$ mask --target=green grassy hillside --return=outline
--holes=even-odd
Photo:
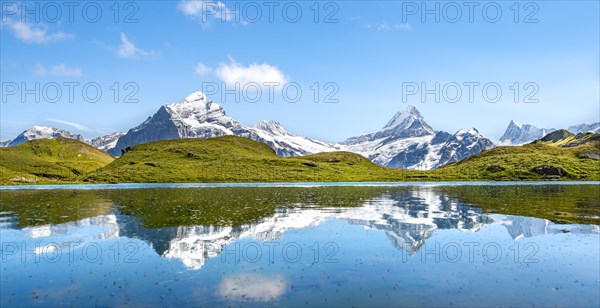
[[[377,180],[388,181],[414,180],[426,176],[423,172],[403,170],[381,167],[354,153],[342,152],[321,153],[302,157],[281,157],[265,144],[236,136],[228,136],[210,139],[187,139],[152,142],[132,147],[123,155],[110,164],[85,178],[85,181],[96,182],[264,182],[287,181],[373,181]]]
[[[112,156],[87,144],[78,141],[65,138],[58,138],[54,139],[45,139],[28,141],[18,146],[12,147],[0,148],[0,183],[13,183],[24,182],[28,183],[41,182],[65,182],[76,181],[84,175],[90,173],[114,160]]]
[[[20,146],[0,149],[0,167],[2,183],[35,182],[39,183],[54,182],[120,183],[145,182],[261,182],[340,181],[422,181],[483,180],[540,180],[549,179],[572,180],[600,180],[600,142],[597,134],[583,134],[575,135],[558,133],[531,144],[515,147],[497,147],[483,152],[457,163],[452,163],[433,171],[419,171],[388,168],[376,165],[360,155],[346,152],[332,152],[300,157],[281,157],[265,144],[239,137],[230,136],[208,139],[187,139],[152,142],[131,147],[124,155],[114,160],[110,155],[81,142],[62,138],[51,140],[37,140],[27,142]]]
[[[600,142],[600,134],[596,134],[588,132],[586,133],[581,133],[576,135],[563,129],[548,134],[542,138],[532,143],[537,144],[543,144],[566,148],[570,148],[579,146],[584,144],[591,143],[596,143]]]
[[[431,172],[449,180],[462,179],[497,180],[526,180],[549,179],[574,180],[600,180],[600,142],[589,142],[575,147],[561,147],[551,144],[537,143],[514,147],[501,146],[485,151],[459,162],[448,164]]]

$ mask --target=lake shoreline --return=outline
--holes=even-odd
[[[80,189],[84,190],[99,189],[132,189],[155,188],[207,188],[230,187],[335,187],[349,187],[353,186],[360,187],[429,187],[452,186],[488,186],[492,185],[496,186],[561,185],[600,185],[600,181],[415,181],[413,182],[235,182],[175,183],[88,183],[34,184],[1,185],[0,190],[52,189]]]

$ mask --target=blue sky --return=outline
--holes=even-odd
[[[3,1],[0,39],[2,91],[0,139],[7,140],[33,125],[45,125],[63,128],[90,138],[119,130],[124,131],[139,124],[164,104],[176,102],[209,83],[217,86],[217,93],[209,96],[242,124],[250,125],[261,119],[277,120],[294,133],[333,142],[381,128],[396,112],[413,103],[434,129],[455,132],[461,128],[474,127],[491,140],[499,138],[511,119],[541,127],[560,128],[579,123],[600,121],[600,90],[599,1],[571,1],[519,2],[519,12],[516,23],[514,2],[497,2],[501,15],[494,14],[497,7],[480,1],[473,9],[473,22],[469,21],[469,7],[458,1],[462,16],[456,17],[456,8],[446,2],[427,2],[425,9],[441,8],[436,14],[421,16],[421,6],[414,16],[408,13],[423,2],[375,1],[318,2],[284,2],[274,8],[271,22],[268,4],[263,2],[153,1],[130,4],[121,1],[116,7],[111,2],[95,2],[84,10],[81,5],[70,10],[58,1],[61,17],[54,19],[56,8],[39,1],[40,9],[25,16],[20,8]],[[283,85],[292,84],[302,90],[302,96],[294,103],[284,97]],[[236,83],[246,88],[237,101],[232,93],[222,97],[223,86],[232,88]],[[274,89],[274,102],[270,102],[264,82],[280,82]],[[420,95],[422,88],[434,89],[439,84],[440,102],[435,102],[435,94]],[[36,104],[34,94],[22,95],[24,88],[34,89],[39,84],[40,102]],[[255,97],[254,83],[263,85],[262,95],[257,102],[247,102]],[[467,83],[479,83],[474,87],[473,102],[469,102]],[[419,88],[415,95],[407,95],[407,86],[416,84]],[[455,96],[456,85],[463,93],[459,101],[450,102]],[[64,83],[74,86],[73,102],[69,102],[69,89]],[[126,94],[132,94],[137,103],[124,103]],[[58,101],[52,102],[57,87],[63,92]],[[103,14],[94,23],[96,3]],[[496,88],[500,88],[503,94],[493,103]],[[96,86],[103,92],[93,104]],[[25,2],[26,9],[35,9],[36,2]],[[337,103],[323,103],[329,93]],[[490,84],[487,97],[483,96],[482,87]],[[529,93],[537,103],[524,103]],[[82,96],[82,89],[86,84],[89,97]],[[302,13],[293,23],[298,5]],[[315,104],[315,83],[320,90]],[[515,102],[515,82],[520,90]],[[293,87],[287,87],[289,96],[295,93]],[[120,90],[115,103],[115,84]]]

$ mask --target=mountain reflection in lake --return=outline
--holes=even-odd
[[[531,196],[539,196],[539,187],[509,187],[434,188],[430,187],[359,187],[148,189],[121,190],[3,191],[0,212],[2,251],[1,304],[23,306],[76,305],[224,305],[228,304],[297,306],[366,305],[404,306],[421,305],[600,305],[599,282],[600,227],[594,220],[600,217],[595,185],[554,188],[552,198],[536,201],[542,208],[553,202],[560,205],[560,220],[511,215],[519,203],[527,203]],[[503,207],[495,207],[495,214],[484,213],[495,200],[504,200]],[[593,220],[594,224],[557,224],[565,219],[573,222]]]

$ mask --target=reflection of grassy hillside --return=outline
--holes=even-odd
[[[0,211],[18,216],[18,226],[27,227],[51,224],[59,224],[110,213],[117,210],[124,214],[137,217],[146,228],[205,225],[228,226],[237,226],[251,223],[273,215],[277,208],[292,207],[315,207],[320,208],[353,207],[360,206],[365,202],[386,192],[389,188],[377,187],[329,187],[295,188],[290,187],[232,188],[217,188],[107,190],[30,190],[2,191]],[[404,190],[409,188],[398,188]]]
[[[79,176],[89,173],[111,162],[113,157],[104,152],[84,143],[74,140],[63,138],[57,138],[55,139],[42,139],[29,141],[14,147],[0,148],[0,182],[35,182],[40,181],[44,182],[53,181],[76,181]]]
[[[110,198],[122,213],[140,218],[145,227],[150,228],[203,225],[228,226],[238,226],[252,223],[273,215],[277,208],[292,207],[300,208],[311,207],[352,207],[361,206],[364,202],[384,193],[387,188],[377,187],[323,187],[305,188],[264,187],[260,188],[220,188],[198,189],[172,189],[132,190],[125,193],[115,191],[109,192]]]
[[[97,192],[82,190],[18,190],[16,191],[0,191],[0,212],[15,213],[18,218],[18,225],[21,227],[27,227],[44,225],[49,224],[59,224],[96,216],[109,214],[112,208],[112,203]]]
[[[464,202],[483,208],[485,212],[544,218],[560,223],[585,223],[600,224],[600,185],[558,185],[532,186],[453,186],[436,188],[441,191]]]
[[[209,225],[218,226],[239,226],[256,222],[273,215],[278,208],[326,208],[333,211],[337,208],[356,207],[386,195],[392,197],[415,189],[410,187],[313,187],[309,188],[287,187],[231,187],[227,188],[147,189],[117,190],[35,190],[1,191],[0,212],[5,212],[4,216],[17,216],[19,228],[52,224],[59,224],[116,212],[138,218],[145,228]],[[466,203],[483,208],[485,212],[544,218],[559,222],[600,224],[600,185],[534,186],[455,186],[433,188],[441,193],[457,199],[461,203]]]

